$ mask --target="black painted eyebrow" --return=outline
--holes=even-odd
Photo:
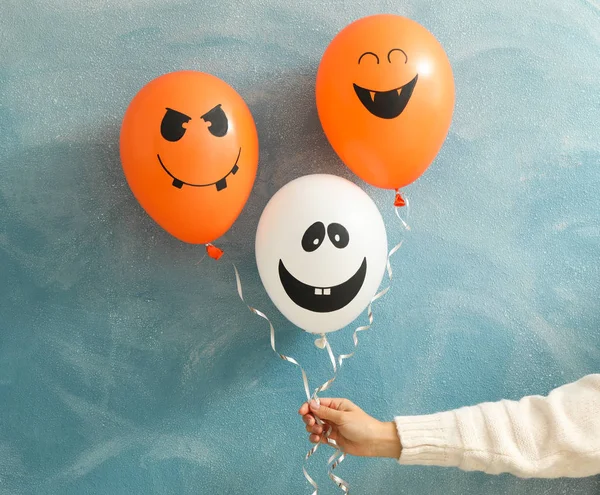
[[[408,59],[407,53],[403,50],[399,48],[393,48],[388,54],[387,56],[389,64],[390,62],[391,64],[391,54],[395,51],[401,52],[405,57],[405,63],[407,63]]]
[[[165,109],[172,112],[188,120],[185,121],[190,121],[192,118],[189,116],[183,113],[168,107]]]
[[[210,115],[213,111],[214,112],[222,107],[222,105],[220,104],[218,104],[203,115],[200,118],[206,121],[206,117]]]
[[[367,55],[371,55],[375,57],[377,60],[377,64],[381,63],[380,62],[378,55],[372,52],[366,52],[362,54],[358,60],[358,64],[360,64],[363,57]]]

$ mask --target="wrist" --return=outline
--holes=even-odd
[[[372,457],[382,457],[398,459],[400,458],[402,447],[395,423],[393,422],[379,422],[375,429],[372,447]]]

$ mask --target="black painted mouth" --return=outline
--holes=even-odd
[[[366,276],[367,268],[367,261],[364,257],[362,264],[354,275],[345,282],[339,285],[332,287],[316,287],[305,284],[297,279],[286,269],[282,260],[279,263],[279,277],[283,287],[287,294],[294,303],[307,310],[319,313],[326,313],[336,311],[348,305],[356,296],[362,287]]]
[[[230,171],[222,178],[215,182],[204,184],[194,184],[185,182],[179,179],[172,174],[166,167],[163,163],[159,155],[157,154],[158,160],[162,167],[165,171],[173,180],[172,185],[177,188],[180,189],[185,185],[192,187],[203,187],[216,186],[217,192],[227,188],[227,178],[231,175],[235,175],[239,169],[238,165],[239,159],[241,155],[241,148],[240,148],[234,165]]]
[[[354,84],[354,89],[359,99],[368,111],[372,114],[380,118],[387,119],[392,119],[398,117],[406,107],[412,95],[418,79],[418,74],[410,82],[398,88],[388,91],[382,92],[366,89]]]

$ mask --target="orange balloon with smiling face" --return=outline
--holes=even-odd
[[[361,19],[349,25],[338,34],[325,51],[317,73],[316,94],[318,113],[325,133],[334,150],[348,167],[365,181],[377,187],[397,189],[411,183],[423,174],[440,150],[450,127],[455,99],[455,88],[451,66],[443,49],[433,35],[418,23],[398,15],[376,15]]]
[[[258,161],[258,138],[252,115],[240,95],[226,83],[212,75],[194,71],[180,71],[161,76],[144,86],[131,102],[125,114],[121,129],[120,144],[121,160],[126,178],[135,197],[150,216],[163,228],[178,239],[190,243],[210,243],[225,233],[237,219],[249,197],[256,176]]]

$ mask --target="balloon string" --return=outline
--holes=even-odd
[[[318,404],[320,400],[318,394],[328,389],[336,379],[344,361],[354,356],[358,346],[358,333],[370,329],[374,321],[372,306],[374,302],[381,298],[390,290],[393,274],[391,263],[391,257],[402,247],[404,240],[402,240],[391,249],[387,257],[386,266],[389,282],[388,286],[377,293],[371,300],[368,307],[368,324],[356,328],[352,337],[354,345],[354,349],[351,353],[338,355],[337,361],[325,333],[320,340],[328,352],[334,373],[332,377],[320,386],[315,389],[311,396],[307,375],[304,369],[294,358],[284,355],[277,350],[275,342],[275,329],[268,317],[261,311],[247,304],[244,300],[240,276],[236,266],[234,265],[238,295],[251,312],[264,319],[269,324],[271,349],[283,360],[292,363],[300,369],[305,393],[308,401],[315,400]],[[335,451],[328,460],[328,476],[345,494],[349,494],[350,487],[348,482],[339,477],[333,472],[345,459],[346,455],[335,440],[331,439],[332,426],[325,423],[315,415],[316,423],[327,428],[324,435],[327,444],[333,447]],[[318,495],[318,485],[309,474],[305,464],[302,469],[305,478],[314,489],[312,495]],[[405,230],[409,231],[410,227],[406,221],[399,213],[399,206],[395,206],[395,213]],[[305,463],[318,449],[320,444],[316,444],[305,454]],[[407,213],[406,219],[409,215],[409,201],[404,199]]]
[[[374,321],[373,308],[373,303],[382,297],[390,290],[393,277],[393,271],[391,265],[391,258],[402,246],[405,240],[402,240],[391,249],[387,257],[386,268],[389,282],[387,286],[376,294],[371,300],[368,307],[368,324],[360,326],[355,330],[352,337],[354,346],[354,350],[351,353],[338,355],[337,364],[333,361],[334,375],[320,387],[315,390],[315,395],[329,388],[336,379],[344,361],[354,356],[358,347],[358,333],[365,331],[370,329]],[[346,481],[334,474],[334,470],[344,461],[346,455],[334,440],[329,438],[332,429],[330,425],[325,437],[328,444],[336,449],[328,461],[328,476],[344,493],[349,494],[349,485]],[[410,227],[405,219],[400,215],[399,206],[395,206],[395,213],[402,225],[405,231],[410,231]],[[322,338],[329,353],[331,359],[333,356],[333,352],[324,334]],[[406,219],[408,219],[410,211],[410,206],[408,200],[404,198],[404,205],[406,213]],[[315,446],[312,450],[316,451]]]
[[[314,415],[316,423],[324,428],[324,432],[323,437],[326,443],[335,449],[334,454],[327,460],[328,470],[328,475],[343,492],[349,494],[349,484],[341,478],[331,472],[342,462],[345,457],[344,453],[336,441],[330,438],[333,429],[332,425],[325,423],[316,415]],[[334,373],[332,377],[320,386],[315,389],[312,399],[319,403],[320,401],[318,394],[323,391],[327,390],[336,379],[338,374],[339,368],[334,354],[330,344],[325,334],[322,334],[321,339],[328,353]],[[306,462],[318,449],[321,443],[317,443],[309,450],[305,457]]]
[[[401,216],[399,210],[400,207],[396,206],[395,207],[395,213],[405,229],[405,230],[410,231],[410,227],[405,220]],[[410,215],[410,204],[408,199],[404,198],[404,206],[406,213],[406,219],[408,219]]]
[[[358,333],[365,331],[370,329],[374,320],[372,307],[374,302],[381,298],[390,290],[393,277],[393,272],[391,264],[391,258],[402,246],[405,240],[403,239],[391,249],[387,257],[386,268],[389,282],[387,286],[376,294],[371,300],[369,304],[367,313],[368,317],[368,325],[359,326],[354,332],[352,337],[354,345],[353,353],[343,354],[338,357],[338,371],[342,366],[344,361],[354,356],[355,353],[358,346]],[[395,213],[406,231],[410,231],[410,227],[404,218],[403,219],[399,212],[399,207],[395,207]],[[410,211],[410,207],[408,199],[405,199],[406,218],[408,218]]]
[[[267,321],[270,329],[270,339],[271,347],[276,354],[283,360],[292,363],[300,369],[305,393],[308,403],[314,397],[316,397],[316,392],[311,396],[307,374],[301,365],[292,357],[284,355],[277,350],[275,342],[275,330],[273,325],[267,316],[259,310],[247,304],[244,300],[240,276],[235,263],[233,266],[235,273],[238,295],[251,312]],[[314,489],[311,495],[318,495],[318,485],[307,471],[305,466],[303,466],[303,473],[305,478]],[[305,456],[305,462],[318,449],[314,448]],[[335,359],[332,360],[335,364]]]
[[[337,377],[337,371],[338,371],[336,359],[330,344],[325,334],[322,334],[321,340],[327,350],[334,373],[333,377],[328,380],[320,386],[315,389],[312,395],[311,399],[320,404],[320,400],[318,394],[328,389]],[[325,424],[318,416],[315,416],[316,423],[327,428],[323,437],[327,439],[327,443],[336,447],[338,446],[334,440],[329,438],[332,429],[331,425]],[[312,455],[318,448],[320,444],[316,444],[307,455],[306,459]]]
[[[267,316],[259,310],[247,304],[244,300],[240,276],[236,266],[233,265],[235,273],[238,294],[240,298],[247,306],[251,312],[267,321],[270,329],[270,342],[272,350],[283,360],[292,363],[300,369],[302,376],[303,384],[307,400],[311,399],[310,389],[306,373],[302,366],[293,358],[280,353],[276,348],[275,339],[275,330],[273,325]]]

